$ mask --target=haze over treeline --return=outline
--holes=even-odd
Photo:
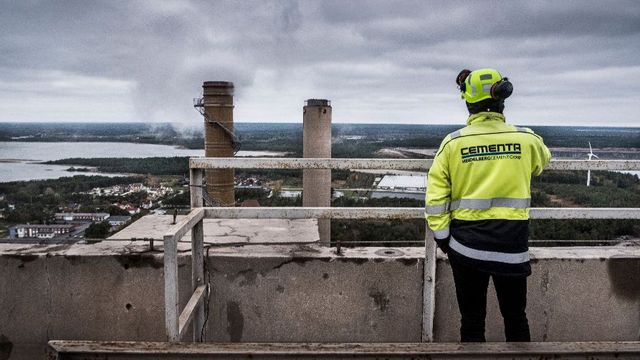
[[[88,141],[101,142],[110,141],[176,145],[194,149],[204,148],[203,125],[179,128],[167,123],[0,123],[0,141]],[[352,154],[360,154],[369,156],[374,152],[385,147],[437,148],[445,135],[458,129],[463,125],[418,125],[396,124],[332,124],[333,157],[358,157]],[[589,143],[598,148],[627,148],[631,151],[636,151],[640,146],[640,128],[620,127],[535,126],[531,126],[533,130],[544,138],[547,145],[555,147],[568,147],[587,148]],[[302,144],[302,123],[237,123],[234,128],[242,143],[241,150],[263,150],[287,152],[291,155],[301,154]]]

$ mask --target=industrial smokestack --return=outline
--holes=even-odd
[[[331,158],[331,130],[332,108],[329,100],[321,99],[308,99],[303,110],[303,158]],[[308,207],[329,207],[331,203],[331,169],[305,169],[303,172],[303,206]],[[319,219],[318,224],[319,228],[320,242],[326,245],[330,244],[330,219]]]
[[[203,101],[205,120],[205,157],[234,157],[233,119],[233,102],[234,86],[232,82],[218,81],[205,81],[203,85]],[[207,191],[212,200],[222,206],[234,206],[235,202],[234,191],[234,169],[229,169],[206,169]]]

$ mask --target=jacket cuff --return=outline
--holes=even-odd
[[[444,228],[446,229],[437,230],[433,230],[435,240],[436,239],[447,239],[450,235],[449,228]]]

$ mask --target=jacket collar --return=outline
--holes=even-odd
[[[470,115],[467,121],[467,125],[471,125],[471,124],[484,122],[491,121],[498,121],[505,122],[505,118],[504,115],[496,112],[481,112],[474,114]]]

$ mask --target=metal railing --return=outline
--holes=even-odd
[[[254,169],[331,169],[354,170],[362,169],[427,171],[434,161],[422,159],[359,159],[297,158],[190,158],[191,212],[164,235],[165,321],[167,336],[170,342],[180,341],[186,332],[189,324],[193,321],[194,342],[198,340],[205,323],[203,300],[208,290],[204,282],[204,242],[203,219],[423,219],[425,208],[341,208],[319,207],[249,208],[217,207],[203,207],[203,184],[204,170],[237,168]],[[640,219],[640,208],[532,208],[529,215],[533,219]],[[434,314],[436,249],[432,234],[427,228],[425,240],[423,303],[423,326],[422,341],[429,342],[433,340],[433,324]],[[192,257],[192,294],[185,308],[179,311],[177,244],[187,231],[191,231]],[[551,162],[547,169],[562,170],[640,170],[640,160],[560,160]]]

